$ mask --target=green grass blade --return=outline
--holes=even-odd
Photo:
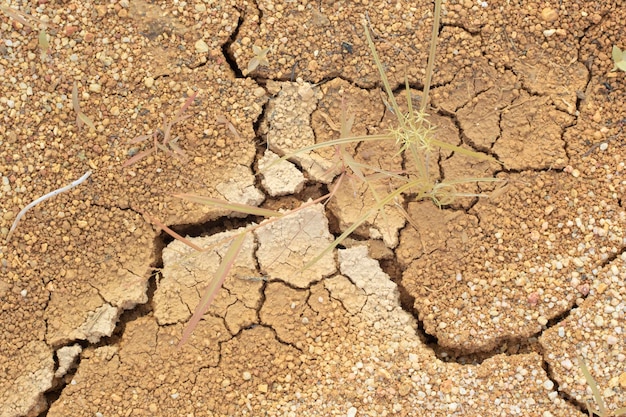
[[[191,202],[237,212],[247,214],[266,217],[281,217],[285,214],[279,212],[248,205],[229,202],[213,198],[192,194],[174,194],[174,196]]]
[[[366,142],[387,140],[392,137],[388,134],[379,134],[381,135],[361,136],[356,136],[336,139],[315,144],[301,148],[291,153],[274,160],[274,161],[262,170],[262,172],[281,162],[292,158],[303,153],[309,152],[314,150],[326,148],[345,144]]]
[[[318,143],[305,147],[301,148],[296,151],[281,158],[282,159],[287,159],[297,155],[303,153],[319,149],[331,147],[333,146],[354,143],[369,142],[374,141],[387,140],[392,137],[388,134],[378,134],[380,135],[360,136],[354,136],[346,137]]]
[[[203,296],[195,310],[184,331],[178,346],[180,346],[187,341],[203,316],[206,312],[215,298],[226,277],[232,268],[233,264],[243,245],[246,235],[248,231],[244,231],[239,234],[236,239],[232,242],[222,260],[213,278],[209,284]]]
[[[435,0],[434,20],[433,22],[428,60],[426,70],[426,79],[424,83],[424,91],[422,95],[421,107],[420,108],[422,113],[425,112],[428,102],[429,91],[431,86],[432,76],[436,54],[436,49],[440,27],[439,28],[440,22],[442,0]]]
[[[465,184],[469,183],[490,182],[499,182],[504,180],[500,178],[488,177],[480,177],[478,178],[465,178],[450,180],[446,180],[440,184],[444,185]]]

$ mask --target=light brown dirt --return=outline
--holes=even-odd
[[[256,205],[283,191],[265,190],[256,168],[265,147],[280,154],[337,137],[342,109],[356,116],[352,134],[376,134],[395,124],[364,38],[361,21],[367,21],[394,89],[408,77],[414,106],[419,105],[432,18],[432,5],[248,1],[158,2],[123,0],[104,4],[73,2],[8,3],[11,7],[40,20],[31,28],[14,15],[0,14],[0,282],[0,417],[47,416],[405,415],[562,416],[583,415],[585,401],[595,405],[576,359],[583,356],[609,409],[626,406],[625,323],[624,99],[626,73],[612,71],[611,46],[626,48],[623,26],[626,16],[622,2],[451,1],[445,2],[429,111],[439,139],[494,156],[501,164],[479,162],[444,150],[438,154],[434,179],[496,176],[501,182],[459,186],[457,191],[489,194],[489,198],[467,197],[440,209],[428,201],[401,201],[413,224],[390,209],[388,219],[371,219],[344,248],[333,251],[315,274],[301,276],[297,269],[317,251],[315,244],[346,228],[366,201],[347,179],[323,217],[320,205],[305,217],[255,230],[244,255],[187,344],[177,348],[185,325],[226,248],[198,254],[176,240],[165,249],[155,218],[169,226],[204,224],[225,233],[253,221],[227,219],[225,211],[184,202],[172,195],[184,191]],[[162,149],[126,167],[130,157],[153,146],[152,139],[137,144],[128,141],[163,127],[193,93],[197,95],[171,133],[185,158]],[[358,159],[390,170],[411,169],[393,144],[363,144],[350,148]],[[309,179],[333,187],[332,149],[292,158]],[[4,240],[18,211],[34,199],[73,181],[90,169],[93,175],[80,185],[29,210],[8,242]],[[81,110],[96,126],[77,126],[71,91],[76,82]],[[268,49],[267,62],[243,77],[255,51]],[[51,46],[43,58],[38,44],[39,29],[45,26]],[[373,257],[401,272],[394,283]],[[401,107],[406,109],[406,93],[402,87],[396,92]]]

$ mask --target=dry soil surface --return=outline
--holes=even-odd
[[[399,102],[406,108],[405,75],[416,107],[420,102],[432,21],[430,2],[166,1],[125,0],[95,3],[45,0],[0,5],[0,417],[46,416],[390,416],[583,416],[586,402],[597,408],[577,358],[583,357],[610,411],[626,405],[626,344],[625,73],[614,69],[612,46],[626,49],[624,1],[445,1],[428,114],[440,140],[491,155],[500,163],[483,162],[449,151],[438,152],[435,179],[497,177],[500,182],[459,187],[458,191],[489,194],[488,198],[465,197],[439,209],[430,201],[397,201],[413,224],[392,204],[383,215],[369,217],[352,238],[302,273],[304,265],[374,203],[353,180],[344,182],[329,205],[315,204],[260,228],[259,218],[237,217],[228,211],[185,202],[173,193],[196,193],[237,203],[289,209],[332,189],[332,149],[314,151],[274,165],[275,156],[337,137],[342,109],[354,116],[353,135],[377,134],[395,123],[365,40],[362,22],[367,22]],[[250,230],[230,275],[189,341],[179,348],[182,332],[236,232]],[[390,171],[410,168],[394,143],[362,143],[349,149],[356,158]],[[90,178],[28,211],[9,240],[9,230],[18,212],[33,200],[74,181],[89,170]],[[161,231],[166,224],[208,250],[200,254]]]

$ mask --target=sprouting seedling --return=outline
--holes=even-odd
[[[126,142],[132,144],[139,143],[151,138],[153,139],[153,147],[136,154],[124,162],[123,166],[127,167],[156,152],[160,149],[166,153],[182,159],[186,159],[186,153],[176,144],[180,137],[171,138],[171,132],[174,125],[192,116],[183,114],[194,101],[198,93],[194,92],[185,102],[175,115],[174,119],[168,122],[164,115],[162,129],[156,129],[150,134],[138,136]],[[159,141],[159,137],[163,138]]]
[[[590,416],[593,412],[601,417],[614,417],[626,415],[626,406],[613,411],[607,410],[607,409],[596,382],[590,372],[582,356],[578,356],[578,360],[579,366],[584,376],[586,381],[590,388],[595,401],[598,406],[598,409],[592,409],[588,403],[585,403]]]
[[[626,50],[621,50],[618,46],[614,45],[612,49],[612,56],[614,63],[614,68],[610,71],[615,71],[618,69],[622,71],[626,72]]]
[[[72,100],[73,108],[77,115],[76,120],[77,125],[79,129],[85,124],[89,126],[89,128],[95,131],[96,128],[92,120],[84,113],[82,111],[80,107],[80,103],[78,97],[78,89],[77,84],[78,83],[74,82],[72,92]]]
[[[79,185],[87,179],[91,175],[92,171],[87,171],[83,176],[69,184],[65,186],[55,190],[36,199],[23,208],[18,214],[15,219],[8,233],[6,238],[6,242],[8,243],[19,222],[26,212],[38,204],[48,199],[61,193],[66,192],[75,187]]]
[[[269,66],[269,62],[267,56],[268,52],[270,52],[272,48],[262,48],[256,45],[252,46],[254,57],[249,61],[247,69],[243,72],[245,76],[255,70],[259,65],[265,66]]]

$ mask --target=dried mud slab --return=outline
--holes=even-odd
[[[489,3],[483,3],[488,7],[479,7],[467,2],[458,1],[445,6],[450,12],[444,17],[444,23],[457,24],[470,30],[480,31],[482,55],[497,67],[511,69],[518,77],[523,87],[529,94],[549,97],[553,105],[558,109],[572,115],[576,113],[578,96],[584,89],[589,77],[589,72],[585,66],[578,58],[578,48],[587,28],[596,23],[602,8],[606,10],[611,7],[606,4],[598,7],[582,3],[573,3],[559,7],[538,2],[533,2],[515,7],[490,7]]]
[[[191,340],[178,351],[175,346],[183,328],[179,325],[159,327],[151,314],[128,322],[120,346],[91,347],[84,353],[80,368],[49,411],[50,416],[71,415],[76,416],[113,415],[131,410],[136,414],[193,415],[209,412],[216,415],[281,414],[315,415],[337,412],[348,415],[394,413],[405,416],[421,413],[442,417],[471,408],[485,415],[549,413],[554,416],[578,415],[574,408],[558,397],[544,372],[539,355],[497,356],[476,367],[442,363],[418,339],[415,320],[400,308],[397,288],[374,260],[368,258],[366,247],[356,247],[338,252],[341,274],[303,289],[295,289],[281,282],[271,282],[263,289],[265,301],[259,313],[259,325],[247,327],[234,336],[228,335],[222,319],[208,314],[193,334]],[[484,401],[486,395],[497,398],[496,402]]]
[[[534,169],[561,169],[565,167],[567,160],[564,142],[562,138],[565,128],[573,124],[574,118],[552,106],[546,104],[546,99],[532,97],[525,92],[521,93],[502,116],[500,123],[502,134],[493,147],[495,153],[504,164],[505,168],[516,171]]]
[[[322,5],[309,4],[289,7],[279,2],[262,1],[257,3],[258,10],[247,7],[243,15],[243,22],[229,50],[239,68],[246,69],[255,57],[253,44],[262,50],[268,49],[266,66],[260,66],[251,74],[270,79],[293,81],[300,77],[308,82],[317,83],[323,80],[338,77],[355,81],[359,86],[368,88],[380,82],[375,67],[369,65],[372,61],[362,28],[363,21],[374,31],[375,42],[393,88],[404,83],[405,74],[411,83],[422,83],[427,57],[432,24],[432,6],[424,4],[395,8],[364,8],[358,4],[329,2]],[[441,30],[433,80],[434,84],[442,84],[451,80],[456,72],[480,55],[480,38],[459,27],[447,26]],[[298,27],[298,36],[293,36],[293,27]]]
[[[7,373],[0,381],[0,390],[7,395],[2,400],[2,409],[0,409],[0,416],[4,417],[19,416],[40,413],[47,409],[48,405],[43,393],[52,387],[52,382],[54,375],[54,361],[50,347],[44,341],[32,341],[22,346],[10,358],[3,353],[0,358],[4,364],[3,371]],[[14,365],[8,367],[9,362]]]
[[[316,108],[320,95],[319,88],[300,80],[296,82],[268,82],[268,90],[273,96],[268,105],[266,111],[267,117],[264,118],[260,127],[260,132],[264,137],[267,143],[268,149],[282,157],[293,154],[298,150],[316,144],[316,138],[310,122],[311,115]],[[332,162],[321,156],[317,150],[293,155],[290,160],[301,166],[313,180],[327,182],[332,179],[332,175],[328,176],[327,171],[332,169]]]
[[[154,306],[154,316],[160,326],[177,323],[184,323],[188,321],[204,294],[203,292],[213,278],[222,258],[226,253],[233,239],[240,231],[230,231],[203,238],[195,238],[192,242],[206,251],[200,253],[180,241],[174,241],[163,250],[163,257],[164,267],[162,271],[162,278],[158,281],[153,300]],[[217,298],[214,302],[211,311],[219,312],[225,307],[224,315],[228,315],[228,311],[233,308],[237,297],[242,299],[244,309],[250,309],[254,318],[254,310],[259,302],[260,292],[260,283],[248,285],[245,293],[240,294],[237,290],[237,279],[233,278],[224,283],[224,287],[229,290],[221,292],[221,298]],[[233,273],[243,278],[256,276],[256,262],[254,258],[255,243],[252,235],[248,235],[244,241],[233,268]],[[242,314],[241,319],[245,322],[246,314]]]
[[[4,117],[0,133],[0,165],[2,212],[0,219],[1,294],[3,307],[0,311],[0,356],[11,359],[0,379],[8,398],[0,408],[15,415],[40,412],[40,393],[52,386],[54,369],[49,373],[54,350],[81,339],[93,344],[112,334],[121,313],[147,301],[147,282],[156,259],[156,232],[142,215],[146,211],[168,225],[202,221],[219,215],[171,197],[174,192],[198,191],[217,196],[219,184],[229,182],[228,168],[248,168],[248,186],[254,181],[249,169],[255,153],[253,124],[267,98],[263,89],[251,79],[236,79],[220,50],[237,26],[239,14],[235,8],[223,4],[202,6],[192,14],[164,13],[161,8],[141,1],[89,6],[69,2],[58,8],[50,5],[25,8],[24,12],[49,23],[50,47],[43,59],[37,46],[37,32],[12,19],[0,22],[8,42],[2,52],[2,66],[0,96]],[[185,114],[192,117],[176,124],[170,133],[187,159],[179,159],[162,148],[129,166],[123,166],[132,156],[151,148],[152,140],[131,144],[127,141],[163,128],[164,121],[171,121],[186,100],[197,93]],[[36,198],[76,180],[88,170],[93,171],[89,179],[71,191],[48,200],[26,214],[9,242],[3,242],[18,211]],[[79,127],[71,94],[76,84],[80,109],[95,125]],[[18,391],[32,375],[38,375],[38,395]],[[40,346],[27,365],[21,360],[23,347],[32,342]],[[226,117],[228,123],[218,123],[218,114]]]
[[[279,279],[297,288],[303,288],[332,274],[336,271],[335,261],[332,251],[328,252],[312,265],[305,269],[306,265],[326,249],[334,240],[328,229],[328,222],[322,204],[316,204],[302,209],[272,222],[268,222],[253,232],[259,245],[256,254],[258,260],[260,272],[269,279]]]
[[[482,200],[469,212],[479,220],[475,228],[467,221],[449,224],[437,240],[430,240],[435,246],[429,256],[422,256],[409,265],[403,275],[403,285],[415,299],[415,305],[427,333],[436,336],[441,346],[460,352],[490,351],[506,341],[524,339],[539,333],[553,319],[570,310],[592,282],[592,271],[600,264],[623,249],[626,216],[615,194],[599,186],[593,187],[567,173],[537,173],[506,176],[507,185],[488,199]]]
[[[589,295],[565,320],[543,333],[539,340],[549,360],[551,374],[559,384],[559,388],[580,403],[587,403],[597,407],[593,398],[588,391],[588,384],[582,373],[578,360],[582,357],[598,387],[608,409],[612,410],[622,407],[626,400],[626,370],[623,365],[626,358],[626,341],[624,337],[624,322],[626,307],[626,254],[622,253],[619,257],[594,272],[594,283],[588,289]]]

